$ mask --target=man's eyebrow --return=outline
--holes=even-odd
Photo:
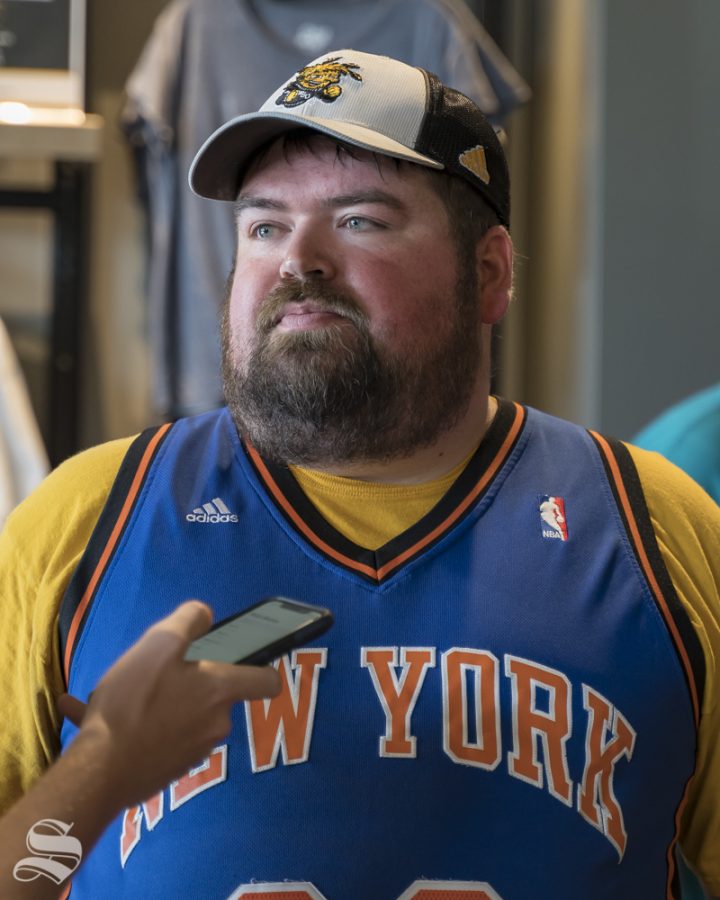
[[[369,190],[351,194],[343,195],[338,195],[327,199],[323,205],[333,208],[340,208],[350,206],[366,204],[381,204],[399,210],[405,209],[405,205],[399,198],[392,194],[378,189],[369,189]]]
[[[282,211],[288,208],[283,202],[249,194],[246,195],[240,195],[235,202],[234,207],[234,214],[236,218],[240,215],[243,210],[250,208],[275,210]]]
[[[369,204],[381,204],[397,210],[405,210],[405,204],[393,194],[377,189],[370,190],[349,194],[332,196],[323,201],[322,205],[328,208],[341,208],[358,205]],[[288,211],[288,205],[281,201],[250,194],[239,196],[234,205],[234,213],[236,218],[245,210],[250,208],[280,211]]]

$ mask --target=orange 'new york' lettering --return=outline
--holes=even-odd
[[[191,798],[217,784],[227,780],[227,745],[223,745],[214,749],[209,757],[178,780],[171,783],[170,788],[170,809],[174,810]]]
[[[160,792],[141,804],[126,810],[123,817],[120,844],[121,866],[124,867],[130,854],[141,838],[141,831],[142,821],[144,816],[148,830],[152,830],[162,817],[164,808],[163,793]]]
[[[143,815],[145,815],[149,828],[152,829],[162,816],[163,802],[163,794],[159,793],[141,805],[137,805],[126,810],[123,816],[121,831],[120,848],[121,866],[124,867],[132,851],[141,839],[141,831]]]
[[[498,659],[488,651],[455,648],[443,653],[442,660],[444,734],[444,752],[456,762],[491,770],[497,767],[501,758],[500,740]],[[472,696],[476,737],[474,741],[470,739],[470,711],[467,684],[468,677],[472,677],[473,687]]]
[[[506,673],[512,680],[512,708],[514,747],[508,758],[509,774],[542,789],[544,781],[543,770],[547,772],[548,791],[568,806],[572,805],[573,784],[569,777],[566,744],[571,732],[571,687],[567,678],[559,671],[508,654],[505,658]],[[538,708],[538,691],[547,692],[547,712]],[[538,738],[542,742],[545,767],[538,760]]]
[[[181,778],[170,785],[170,811],[174,810],[183,803],[205,790],[226,779],[227,763],[227,744],[215,749],[209,757]],[[124,867],[130,854],[141,839],[143,818],[148,831],[152,831],[164,815],[164,794],[160,792],[141,804],[126,810],[123,816],[121,831],[120,848],[121,865]]]
[[[411,717],[428,668],[435,666],[435,648],[400,648],[400,658],[398,662],[398,647],[383,648],[361,648],[361,665],[369,670],[373,684],[384,711],[386,720],[385,735],[380,738],[378,754],[382,757],[416,757],[416,739],[411,733]],[[394,669],[402,665],[402,672],[399,679]]]
[[[615,796],[613,783],[616,764],[623,755],[630,761],[633,752],[636,734],[634,730],[618,710],[600,694],[583,684],[584,707],[589,713],[586,737],[586,762],[581,786],[578,795],[578,810],[585,819],[604,834],[616,848],[621,859],[625,852],[627,837],[622,810]],[[612,738],[606,741],[605,736],[608,729],[612,732]]]
[[[245,702],[246,718],[252,771],[256,773],[276,766],[278,751],[282,750],[283,761],[286,765],[304,762],[308,758],[315,711],[319,673],[326,665],[327,649],[300,649],[293,652],[291,661],[284,655],[277,664],[282,683],[281,693],[272,699]],[[292,673],[296,670],[300,671],[295,677]]]

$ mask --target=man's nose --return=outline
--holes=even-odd
[[[280,266],[280,278],[285,279],[297,279],[301,280],[311,277],[330,279],[336,274],[336,263],[333,257],[331,246],[318,235],[314,233],[309,229],[297,229],[291,236],[285,248],[286,252]]]

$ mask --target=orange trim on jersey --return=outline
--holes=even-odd
[[[591,433],[600,446],[607,461],[614,480],[616,489],[626,517],[636,552],[644,573],[671,634],[685,670],[691,696],[695,724],[697,729],[699,722],[699,703],[693,671],[686,649],[651,565],[641,538],[636,519],[625,488],[617,461],[608,443],[601,435],[593,431]]]
[[[378,571],[378,577],[382,578],[406,560],[414,555],[451,527],[485,489],[501,467],[521,428],[525,417],[525,411],[519,404],[515,404],[515,418],[504,441],[495,457],[473,489],[446,519],[432,531]]]
[[[282,492],[254,447],[247,442],[246,447],[256,467],[261,474],[266,485],[277,502],[296,527],[310,542],[336,561],[341,563],[373,578],[377,578],[377,570],[372,567],[359,563],[336,550],[324,541],[308,526],[291,505]]]
[[[157,446],[167,431],[171,427],[171,423],[166,423],[160,427],[148,444],[142,457],[117,520],[96,567],[83,594],[82,598],[75,612],[68,634],[66,645],[64,664],[65,684],[69,685],[70,662],[80,624],[88,605],[103,574],[125,525]]]
[[[487,486],[502,465],[522,426],[525,416],[525,411],[520,405],[515,403],[515,418],[502,445],[492,462],[474,488],[446,519],[412,546],[378,569],[356,561],[332,547],[315,533],[300,516],[282,492],[254,447],[247,442],[247,450],[264,481],[276,501],[298,530],[315,546],[337,562],[379,581],[388,575],[404,562],[415,555],[453,525]]]

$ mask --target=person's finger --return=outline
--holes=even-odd
[[[57,709],[60,715],[79,727],[86,711],[87,705],[74,696],[64,693],[59,696],[56,703]]]
[[[208,605],[198,600],[190,600],[181,604],[169,615],[155,624],[152,630],[157,632],[170,633],[180,638],[185,645],[206,633],[213,623],[213,613]]]
[[[228,697],[237,701],[250,700],[275,696],[280,693],[282,682],[280,676],[275,668],[271,666],[235,665],[231,664],[203,661],[199,664],[211,675],[223,681],[228,693]]]
[[[233,686],[237,691],[236,696],[241,699],[256,699],[275,696],[280,693],[282,685],[280,676],[276,669],[271,666],[233,666]]]

